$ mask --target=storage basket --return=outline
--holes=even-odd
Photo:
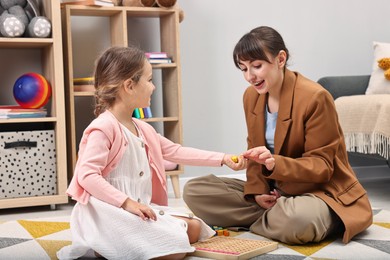
[[[54,130],[40,130],[38,131],[24,131],[0,132],[0,198],[14,198],[51,195],[57,194],[57,171],[55,138],[55,134]]]

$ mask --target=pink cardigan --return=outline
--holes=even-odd
[[[110,185],[103,177],[107,175],[115,169],[118,163],[122,158],[124,152],[128,144],[127,140],[118,121],[111,112],[106,111],[90,123],[85,130],[81,139],[79,147],[78,160],[75,168],[74,175],[67,190],[67,194],[77,201],[83,204],[88,203],[89,197],[91,195],[110,204],[120,207],[128,197],[127,195]],[[152,175],[152,203],[160,205],[168,205],[166,178],[164,166],[164,160],[170,161],[180,164],[198,166],[220,166],[224,155],[223,153],[206,151],[193,148],[183,147],[158,134],[152,126],[140,120],[133,119],[134,123],[136,124],[145,143],[151,171]]]

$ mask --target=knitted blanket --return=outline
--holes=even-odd
[[[377,95],[357,95],[340,97],[335,100],[335,103],[339,118],[339,121],[344,133],[347,151],[369,154],[378,154],[388,160],[390,153],[390,94],[379,94]]]

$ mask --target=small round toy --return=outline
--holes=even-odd
[[[51,91],[52,93],[51,87],[48,81],[41,75],[37,73],[28,73],[19,77],[16,81],[13,88],[13,94],[16,101],[21,107],[26,108],[40,108],[44,106],[48,101],[51,96]]]
[[[236,156],[232,156],[231,159],[233,162],[238,163],[238,157]]]

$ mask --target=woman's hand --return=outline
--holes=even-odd
[[[279,193],[275,188],[274,190],[269,193],[271,194],[267,194],[255,195],[255,200],[259,206],[265,209],[268,209],[272,207],[276,204],[277,200],[281,195]]]
[[[246,159],[242,156],[243,155],[237,156],[230,154],[225,154],[221,163],[236,171],[246,169],[247,167],[247,159]],[[233,161],[233,159],[237,161],[238,162]]]
[[[274,170],[275,164],[275,160],[271,153],[269,149],[268,149],[264,146],[260,146],[248,150],[242,154],[245,158],[250,159],[260,164],[263,164],[270,171]]]
[[[130,199],[131,198],[127,198],[125,202],[122,204],[122,208],[131,213],[139,216],[142,220],[146,220],[150,219],[155,221],[157,218],[155,212],[149,207],[143,204],[142,204]]]

